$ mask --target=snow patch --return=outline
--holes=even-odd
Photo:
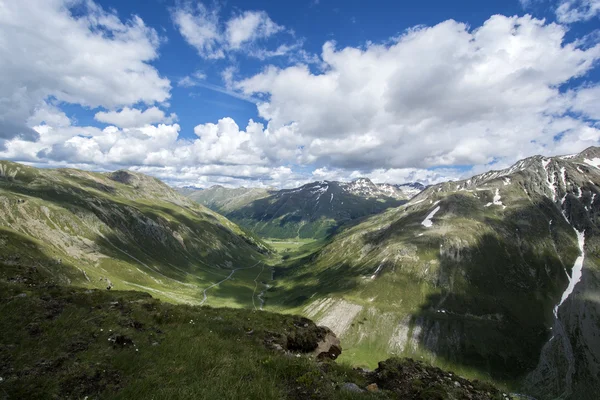
[[[572,293],[577,283],[581,280],[583,267],[584,255],[585,233],[584,231],[579,231],[574,228],[577,235],[578,242],[578,246],[580,251],[580,256],[576,260],[572,269],[571,277],[569,277],[569,284],[565,291],[564,291],[559,304],[555,306],[554,311],[555,318],[557,316],[559,307],[565,302]]]
[[[498,205],[503,207],[504,210],[507,207],[502,203],[501,198],[501,196],[499,192],[499,189],[497,188],[494,195],[493,202],[489,203],[486,204],[485,207],[489,207],[492,205]]]
[[[551,162],[551,158],[546,160],[542,160],[542,166],[546,173],[546,182],[552,194],[552,198],[553,202],[556,202],[556,196],[557,196],[555,184],[555,180],[554,173],[552,173],[552,180],[550,180],[550,175],[547,168],[548,164]]]
[[[504,185],[507,186],[511,183],[511,179],[509,178],[504,178]]]
[[[440,206],[438,206],[432,211],[431,211],[429,215],[423,220],[421,224],[424,226],[428,228],[432,226],[433,224],[433,222],[431,220],[438,211],[440,210]]]
[[[563,182],[563,186],[566,188],[567,185],[566,180],[566,169],[567,168],[563,167],[560,169],[562,181]]]
[[[595,158],[591,159],[584,159],[584,162],[589,165],[600,169],[600,158]]]
[[[568,155],[560,156],[559,158],[564,160],[565,159],[570,159],[575,157],[579,154],[570,154],[572,155]]]

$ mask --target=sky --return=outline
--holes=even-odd
[[[287,188],[318,180],[349,180],[365,176],[376,182],[401,183],[417,181],[428,184],[506,167],[518,160],[535,154],[552,155],[575,153],[600,143],[600,0],[427,0],[415,1],[361,0],[229,1],[147,0],[0,0],[0,158],[42,167],[71,167],[97,171],[128,169],[153,175],[174,186],[208,187],[213,185]]]

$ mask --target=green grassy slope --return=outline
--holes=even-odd
[[[38,266],[55,275],[60,282],[92,288],[104,288],[111,285],[113,289],[146,291],[161,299],[177,302],[248,306],[252,304],[255,279],[266,257],[267,247],[259,240],[246,234],[236,225],[210,210],[181,196],[156,179],[126,171],[103,174],[68,169],[56,170],[42,170],[2,161],[0,167],[0,261],[14,263],[44,255]],[[229,277],[227,281],[209,290],[205,299],[203,289]],[[234,281],[236,289],[234,294],[231,287]]]
[[[340,233],[325,247],[301,259],[292,259],[276,270],[277,285],[269,291],[268,304],[275,309],[292,309],[330,327],[341,337],[346,349],[341,358],[372,367],[382,357],[392,354],[421,358],[443,367],[451,367],[468,376],[491,378],[514,389],[523,387],[523,379],[536,369],[546,368],[539,378],[525,384],[526,390],[537,395],[583,399],[600,386],[598,375],[599,339],[593,332],[600,326],[600,304],[595,300],[600,286],[600,197],[600,170],[586,163],[599,149],[569,159],[535,157],[504,171],[494,172],[463,181],[440,184],[429,188],[400,208],[389,210]],[[568,279],[576,259],[580,255],[575,229],[585,232],[585,264],[581,281],[568,301],[560,307],[558,320],[565,329],[567,339],[551,351],[544,350],[557,327],[553,311],[569,283]],[[574,354],[573,364],[561,353],[570,348]],[[436,210],[430,228],[421,224]]]
[[[245,399],[267,400],[296,399],[409,399],[505,399],[502,393],[486,383],[468,381],[455,375],[408,360],[392,359],[383,363],[377,371],[365,372],[332,361],[316,362],[311,354],[322,330],[305,318],[254,311],[167,304],[140,292],[93,290],[56,285],[51,274],[32,266],[26,267],[0,263],[0,395],[0,399]],[[368,384],[380,385],[376,392],[365,391]],[[359,393],[344,390],[351,383]]]

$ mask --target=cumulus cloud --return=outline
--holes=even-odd
[[[452,19],[434,26],[411,29],[390,44],[370,44],[363,48],[338,48],[330,41],[323,46],[322,59],[326,70],[316,74],[306,66],[298,65],[286,68],[268,67],[261,73],[236,83],[235,87],[250,95],[265,94],[269,99],[258,105],[259,115],[268,121],[271,145],[270,158],[284,160],[293,156],[298,163],[324,165],[334,168],[368,170],[463,165],[486,165],[497,159],[511,160],[537,153],[552,153],[556,151],[575,151],[598,142],[600,132],[584,120],[567,116],[571,99],[561,94],[560,86],[574,78],[584,76],[600,57],[600,44],[584,49],[565,41],[566,27],[530,17],[508,17],[495,15],[475,30]]]
[[[111,109],[137,103],[151,104],[166,101],[170,95],[170,82],[148,63],[156,58],[159,41],[157,33],[136,16],[125,22],[88,0],[0,0],[0,99],[0,138],[8,139],[17,136],[31,140],[38,139],[38,134],[25,124],[37,108],[44,108],[47,100],[77,104],[93,108],[101,106]]]
[[[156,107],[152,107],[143,111],[135,108],[126,107],[119,111],[100,112],[96,113],[94,117],[97,121],[123,128],[138,127],[158,123],[171,123],[177,120],[176,114],[172,113],[169,116],[165,115],[164,111]]]
[[[221,73],[225,87],[209,85],[199,71],[178,81],[178,86],[201,86],[235,95],[255,103],[264,124],[250,120],[244,128],[230,118],[195,126],[192,138],[185,138],[174,114],[166,115],[164,102],[169,98],[170,84],[148,63],[157,57],[158,37],[136,17],[125,23],[89,2],[78,3],[85,10],[72,15],[60,0],[47,0],[29,14],[19,9],[18,3],[0,0],[0,4],[15,14],[0,25],[0,53],[5,51],[3,38],[9,38],[16,56],[0,64],[0,122],[22,124],[21,136],[0,136],[0,157],[37,164],[66,165],[109,170],[126,167],[154,175],[177,185],[209,186],[213,184],[292,187],[314,180],[345,180],[365,176],[377,182],[400,183],[410,181],[433,183],[505,166],[518,159],[537,153],[550,154],[571,153],[600,142],[599,88],[594,84],[565,88],[575,78],[585,78],[600,58],[600,44],[565,40],[566,26],[529,17],[494,16],[476,29],[452,20],[430,27],[413,28],[383,44],[338,48],[334,42],[326,42],[314,69],[307,60],[286,68],[269,66],[256,75],[240,80],[242,72],[231,67]],[[94,118],[111,126],[104,128],[77,125],[60,108],[61,102],[74,102],[87,107],[104,107]],[[207,59],[230,49],[226,23],[215,21],[218,39],[195,43]],[[10,21],[20,27],[43,25],[40,9],[60,22],[49,23],[57,32],[16,33],[4,26]],[[211,33],[211,10],[193,8],[190,22]],[[237,40],[241,49],[259,39],[240,34]],[[28,48],[40,50],[41,63],[29,53]],[[23,15],[39,22],[31,24]]]
[[[283,26],[277,24],[263,11],[245,11],[225,21],[221,21],[218,8],[210,9],[201,2],[194,4],[187,2],[172,10],[172,19],[181,34],[188,43],[195,48],[200,57],[208,59],[223,59],[227,53],[238,51],[245,51],[247,55],[263,59],[267,57],[272,57],[284,55],[293,50],[294,45],[280,45],[274,52],[256,46],[257,42],[268,38],[285,30]]]

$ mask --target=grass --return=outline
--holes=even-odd
[[[268,258],[268,249],[261,240],[248,234],[223,217],[179,195],[159,181],[139,174],[121,173],[118,181],[109,178],[115,176],[74,170],[40,170],[2,161],[3,169],[18,171],[14,178],[0,180],[0,236],[4,245],[0,241],[0,261],[13,256],[29,258],[35,253],[36,259],[29,262],[44,265],[55,279],[86,288],[104,288],[111,282],[114,289],[147,291],[165,301],[198,304],[203,301],[203,290],[228,276],[232,269],[248,267]],[[235,284],[214,287],[207,303],[237,306],[252,307],[258,267],[255,271],[236,272],[233,277]],[[240,289],[240,294],[233,296],[234,288]],[[264,282],[266,275],[258,279]]]
[[[53,398],[169,399],[212,398],[227,399],[386,399],[397,398],[392,388],[374,393],[352,393],[341,390],[344,384],[353,383],[363,387],[379,378],[351,368],[348,364],[332,362],[317,363],[308,354],[273,350],[265,344],[273,340],[286,346],[286,337],[309,335],[318,328],[308,320],[298,317],[251,310],[175,305],[161,302],[144,293],[85,289],[59,286],[47,280],[41,272],[34,269],[16,270],[12,267],[0,264],[0,358],[0,398],[48,399]],[[443,399],[451,399],[452,388],[446,388]],[[401,378],[397,370],[391,377]],[[428,393],[426,387],[418,393]]]
[[[284,255],[298,252],[301,248],[316,241],[318,239],[306,238],[292,238],[286,239],[270,238],[266,238],[262,240],[269,245],[278,253]]]

